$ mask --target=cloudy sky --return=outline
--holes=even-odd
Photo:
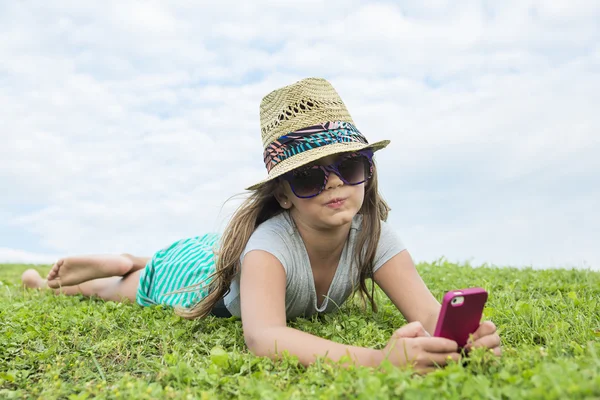
[[[173,240],[223,228],[238,200],[226,201],[266,175],[262,159],[258,109],[261,98],[271,90],[309,76],[325,77],[337,88],[359,128],[371,142],[387,138],[393,142],[377,155],[381,192],[393,209],[389,219],[418,262],[446,257],[449,261],[539,267],[567,266],[600,269],[600,3],[596,1],[407,1],[307,0],[303,2],[257,1],[24,1],[0,1],[0,251],[0,261],[49,262],[64,254],[129,252],[148,256]]]

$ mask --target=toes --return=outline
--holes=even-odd
[[[64,261],[62,258],[55,263],[49,272],[47,276],[48,281],[49,280],[53,280],[57,278],[59,270],[62,265]]]
[[[50,288],[57,289],[61,287],[60,281],[61,280],[57,278],[57,279],[50,280],[50,279],[47,280],[47,284]]]
[[[56,274],[56,264],[54,264],[50,270],[47,275],[47,280],[54,279],[54,278]]]

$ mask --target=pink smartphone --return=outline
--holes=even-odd
[[[435,337],[444,337],[456,341],[460,349],[465,346],[470,335],[476,331],[480,325],[483,311],[489,294],[483,289],[477,287],[451,291],[446,293],[442,302],[442,306],[434,334]]]

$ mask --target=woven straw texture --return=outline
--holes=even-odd
[[[308,78],[273,91],[263,98],[260,107],[260,114],[261,132],[263,149],[280,137],[296,130],[330,121],[341,121],[348,122],[354,125],[352,118],[338,93],[327,80],[320,78]],[[312,162],[329,155],[369,148],[376,151],[387,146],[391,141],[384,140],[376,143],[366,145],[361,143],[337,143],[317,148],[300,153],[283,161],[272,168],[267,178],[256,184],[245,189],[254,190],[266,182],[294,169]]]

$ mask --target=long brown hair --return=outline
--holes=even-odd
[[[174,312],[183,317],[189,319],[201,318],[208,315],[216,303],[228,293],[230,285],[240,268],[240,257],[247,243],[255,229],[263,222],[284,211],[275,198],[274,194],[279,184],[278,179],[266,183],[251,193],[249,197],[241,204],[232,217],[226,228],[220,241],[219,250],[215,250],[216,262],[216,272],[210,277],[209,294],[199,302],[190,308],[176,308]],[[381,231],[381,220],[386,221],[390,208],[381,197],[378,191],[377,171],[373,160],[374,165],[372,178],[366,183],[363,205],[359,211],[362,216],[362,227],[358,234],[355,250],[354,258],[357,262],[359,273],[358,289],[364,304],[369,303],[376,313],[377,307],[374,301],[374,284],[369,291],[366,280],[372,277],[372,269]],[[198,284],[182,290],[187,291],[192,288],[199,288],[203,284]]]

